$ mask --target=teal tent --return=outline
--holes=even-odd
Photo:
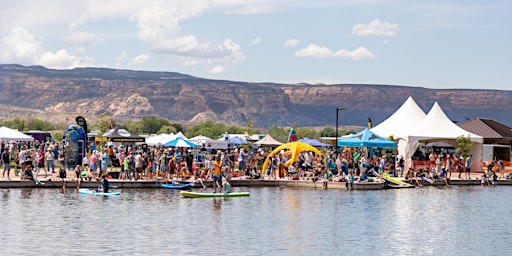
[[[386,139],[372,132],[367,128],[366,128],[360,132],[338,140],[337,143],[338,146],[357,147],[364,147],[385,148],[396,148],[397,146],[395,142]]]

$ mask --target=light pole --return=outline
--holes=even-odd
[[[343,107],[337,107],[336,110],[336,129],[335,133],[336,138],[335,143],[335,152],[336,160],[339,154],[338,137],[338,115],[340,110],[344,110],[347,108]]]

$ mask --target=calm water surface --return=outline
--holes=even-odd
[[[180,197],[178,191],[154,189],[124,189],[120,197],[106,197],[77,194],[77,189],[0,189],[0,241],[1,255],[202,255],[512,255],[511,245],[512,229],[509,224],[512,216],[512,187],[472,187],[425,188],[373,191],[352,191],[285,188],[234,188],[252,192],[250,197],[216,199],[212,198],[185,199]]]

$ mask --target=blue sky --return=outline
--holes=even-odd
[[[512,1],[492,0],[483,1],[469,0],[424,1],[418,0],[348,0],[344,1],[324,0],[147,0],[143,1],[113,0],[70,0],[2,0],[0,4],[0,63],[14,63],[26,65],[42,65],[50,68],[65,69],[77,67],[101,67],[155,71],[173,71],[206,78],[250,82],[305,83],[364,83],[414,86],[432,88],[477,88],[510,90],[512,86],[512,28]]]

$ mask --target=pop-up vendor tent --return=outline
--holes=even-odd
[[[140,136],[134,133],[128,131],[117,126],[117,127],[106,132],[101,136],[108,138],[107,139],[108,141],[115,142],[145,142],[145,137]]]

